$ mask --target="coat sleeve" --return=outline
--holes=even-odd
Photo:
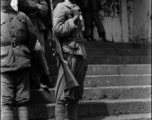
[[[26,24],[27,28],[26,26],[27,30],[27,46],[30,51],[32,51],[34,49],[37,39],[37,34],[35,29],[30,19],[28,19],[30,18],[26,16]]]
[[[36,4],[38,4],[42,6],[42,9],[38,9],[38,13],[39,13],[41,17],[45,17],[47,15],[48,11],[48,6],[46,1],[44,0],[40,0],[40,2]]]
[[[53,22],[53,30],[55,35],[60,38],[60,37],[64,37],[70,34],[76,27],[72,18],[68,19],[66,19],[66,13],[68,9],[68,7],[67,9],[64,5],[63,7],[62,4],[58,4],[54,11]]]

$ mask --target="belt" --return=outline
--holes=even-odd
[[[6,42],[0,43],[0,46],[10,46],[11,45],[13,47],[25,44],[25,43],[17,41],[8,41],[10,42]]]

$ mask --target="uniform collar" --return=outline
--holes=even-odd
[[[73,8],[75,6],[77,5],[70,2],[67,0],[65,0],[65,3],[68,7]]]
[[[1,12],[6,13],[13,12],[17,12],[11,7],[7,8],[9,9],[1,9]]]

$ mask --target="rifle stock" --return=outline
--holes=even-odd
[[[53,29],[52,31],[52,39],[55,39],[52,41],[55,41],[56,46],[56,50],[58,54],[61,61],[65,76],[66,84],[67,84],[67,88],[70,89],[76,87],[80,86],[79,85],[79,84],[76,79],[75,77],[69,68],[68,64],[66,60],[65,61],[63,57],[61,45],[59,40],[53,33]],[[52,19],[52,26],[53,24],[53,5],[52,0],[50,0],[51,13]]]
[[[62,63],[62,65],[64,72],[67,85],[68,89],[75,88],[73,87],[78,87],[79,85],[79,84],[73,74],[69,68],[67,61],[64,60],[62,53],[62,49],[58,38],[55,38],[55,40],[57,52],[59,56]]]

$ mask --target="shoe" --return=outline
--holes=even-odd
[[[100,31],[99,36],[102,38],[103,42],[110,42],[112,41],[108,41],[106,38],[105,32],[101,32]]]

